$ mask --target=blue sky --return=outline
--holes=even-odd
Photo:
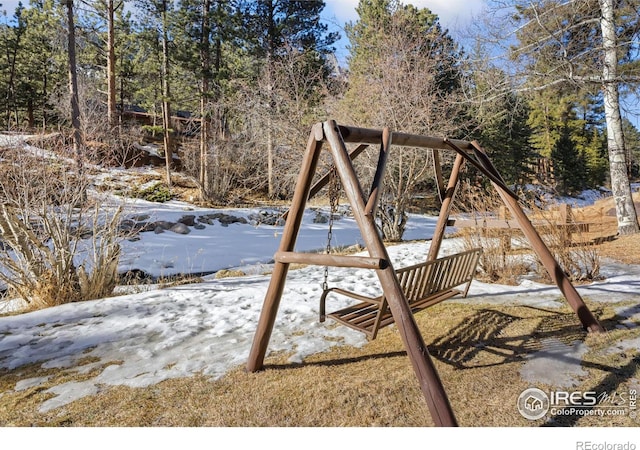
[[[472,18],[480,13],[486,0],[415,0],[413,1],[404,1],[405,4],[412,4],[417,7],[423,8],[427,8],[439,16],[440,22],[443,26],[451,31],[455,38],[455,30],[468,25]],[[349,43],[345,38],[343,28],[345,23],[357,20],[358,17],[355,9],[358,4],[359,0],[325,0],[326,6],[322,16],[326,23],[330,26],[332,31],[336,31],[341,32],[342,38],[338,43],[337,56],[339,60],[344,61],[347,55],[346,45]]]
[[[414,0],[412,1],[404,1],[405,4],[412,4],[417,7],[426,7],[439,16],[445,27],[455,27],[456,23],[464,24],[475,14],[479,13],[485,0]],[[325,0],[326,7],[324,16],[328,17],[335,16],[337,22],[343,24],[348,21],[358,19],[355,10],[359,0]]]

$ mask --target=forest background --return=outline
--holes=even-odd
[[[312,123],[330,118],[355,126],[384,127],[406,132],[478,140],[488,152],[506,182],[517,191],[535,182],[564,195],[605,186],[615,196],[620,234],[638,233],[638,222],[632,205],[630,183],[640,175],[640,134],[636,126],[637,114],[639,2],[603,0],[475,2],[467,6],[465,26],[453,35],[430,9],[392,0],[361,0],[341,31],[335,2],[328,11],[324,1],[250,0],[99,0],[73,1],[33,0],[5,13],[0,24],[0,126],[8,131],[58,132],[61,146],[71,148],[80,168],[85,162],[130,166],[140,159],[146,144],[155,143],[166,167],[166,190],[171,194],[173,170],[186,172],[199,182],[201,202],[235,205],[266,198],[272,201],[291,197],[301,154]],[[391,157],[380,219],[386,239],[397,240],[403,236],[406,213],[417,193],[434,188],[430,154],[404,151]],[[482,186],[472,173],[468,175],[469,197]],[[376,164],[362,170],[372,176]]]

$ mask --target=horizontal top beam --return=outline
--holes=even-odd
[[[391,144],[397,146],[403,146],[438,149],[451,150],[451,146],[449,146],[444,138],[431,137],[427,136],[395,132],[391,132]],[[348,126],[338,125],[339,129],[344,141],[348,143],[379,144],[382,138],[382,129],[371,129]],[[472,150],[473,148],[469,141],[452,139],[448,141],[463,150]]]

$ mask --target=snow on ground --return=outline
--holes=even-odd
[[[141,270],[155,277],[184,273],[212,273],[221,269],[241,268],[248,276],[220,279],[205,275],[203,282],[163,289],[152,286],[121,296],[65,305],[23,314],[0,317],[0,368],[16,369],[25,364],[38,363],[43,367],[85,372],[97,369],[98,375],[86,381],[64,383],[48,390],[55,395],[40,406],[44,412],[99,391],[103,386],[120,385],[139,387],[151,385],[167,379],[201,374],[215,378],[246,362],[268,284],[272,258],[280,243],[283,227],[252,222],[249,217],[262,212],[258,209],[204,210],[182,202],[155,203],[132,201],[127,204],[127,216],[148,215],[150,220],[176,221],[184,215],[223,213],[247,219],[248,224],[215,222],[185,234],[144,232],[137,241],[124,241],[120,270]],[[307,356],[340,345],[362,346],[367,342],[363,335],[345,327],[335,327],[332,322],[318,323],[318,305],[323,277],[323,267],[307,267],[289,272],[268,350],[291,352],[291,362],[300,362]],[[629,266],[608,262],[601,268],[606,280],[577,288],[582,296],[593,301],[619,303],[620,327],[635,328],[640,322],[640,308],[626,306],[621,302],[640,301],[640,266]],[[524,279],[519,286],[494,285],[473,281],[468,298],[450,301],[500,304],[523,304],[549,308],[565,304],[558,288]],[[330,268],[329,284],[372,295],[380,293],[373,271]],[[551,355],[554,359],[563,355],[578,371],[582,349],[547,341],[538,355],[534,355],[524,368],[523,376],[539,379],[539,364]],[[296,247],[298,251],[320,250],[326,246],[328,224],[313,222],[318,211],[310,209],[305,212]],[[388,247],[395,268],[424,261],[430,245],[427,240]],[[335,221],[332,246],[346,246],[362,243],[355,221],[346,216]],[[405,235],[406,240],[427,239],[433,235],[436,217],[411,215]],[[445,239],[440,255],[452,254],[461,249],[461,243],[453,239]],[[44,377],[19,380],[16,391],[45,383]],[[332,308],[347,306],[348,299],[336,297],[329,300]],[[622,351],[629,346],[638,346],[636,341],[621,343],[610,351]],[[567,374],[575,373],[571,368],[562,367]]]
[[[229,370],[246,362],[270,277],[261,273],[269,270],[269,261],[278,244],[282,227],[233,224],[223,228],[217,224],[187,235],[142,233],[142,239],[126,247],[125,260],[139,268],[160,271],[156,261],[161,259],[174,262],[174,269],[195,267],[200,270],[253,265],[261,269],[250,276],[221,279],[205,277],[205,282],[163,289],[152,288],[144,292],[80,303],[69,304],[34,312],[0,318],[0,367],[12,369],[31,363],[39,363],[46,368],[62,368],[84,372],[101,367],[98,375],[87,381],[62,384],[50,390],[55,396],[40,406],[43,412],[99,391],[100,386],[121,385],[136,387],[147,386],[169,378],[189,376],[198,372],[216,379]],[[311,266],[289,272],[269,350],[292,352],[291,361],[298,362],[310,354],[324,351],[335,345],[361,346],[367,342],[363,335],[347,328],[318,322],[318,307],[324,268]],[[554,307],[564,303],[557,288],[528,281],[514,287],[489,284],[473,281],[468,299],[458,301],[535,305],[543,307]],[[578,288],[582,295],[596,301],[616,302],[640,298],[640,266],[606,265],[607,280]],[[379,292],[374,272],[366,270],[330,268],[329,284],[373,295]],[[431,244],[427,240],[388,247],[395,268],[423,261]],[[326,226],[310,222],[313,213],[309,211],[302,226],[299,249],[319,248],[326,237]],[[336,222],[336,234],[341,244],[357,243],[357,232],[353,219],[344,218]],[[409,233],[410,237],[432,235],[435,217],[411,216]],[[182,214],[184,205],[172,203],[156,207],[156,213],[166,219],[173,214]],[[445,239],[441,254],[450,254],[459,250],[461,244],[453,239]],[[639,310],[627,307],[630,327],[636,325]],[[43,382],[39,379],[26,379],[17,384],[17,390]],[[332,307],[346,306],[349,300],[336,297],[330,300]],[[78,366],[86,358],[94,362]]]
[[[572,387],[579,384],[578,378],[588,374],[581,366],[582,356],[588,351],[588,347],[584,343],[576,341],[569,346],[556,339],[550,338],[541,341],[542,349],[535,353],[529,356],[527,360],[520,370],[521,378],[533,384],[542,383],[559,387]]]

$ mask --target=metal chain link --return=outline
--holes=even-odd
[[[333,231],[334,215],[337,211],[339,200],[340,189],[339,180],[335,166],[333,166],[330,171],[329,193],[330,209],[329,224],[325,251],[327,255],[331,254],[332,246],[331,248],[331,243],[333,235]],[[325,266],[322,287],[323,291],[328,290],[328,284],[329,266]]]

